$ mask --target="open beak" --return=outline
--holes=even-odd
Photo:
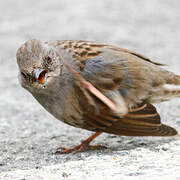
[[[48,74],[48,70],[43,69],[39,68],[35,68],[37,69],[34,69],[33,74],[34,78],[42,84],[45,84],[47,81]]]

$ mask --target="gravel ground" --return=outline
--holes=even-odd
[[[54,154],[57,148],[68,147],[78,144],[82,140],[89,136],[91,132],[71,127],[64,124],[56,120],[49,114],[32,98],[30,94],[21,88],[17,79],[17,68],[15,55],[17,49],[23,42],[33,38],[44,40],[57,39],[79,39],[116,44],[121,47],[136,51],[149,57],[159,62],[169,64],[167,68],[177,73],[180,66],[180,49],[179,51],[180,37],[179,33],[180,25],[180,1],[174,0],[139,0],[135,1],[127,0],[100,0],[96,1],[82,0],[51,0],[33,0],[29,1],[17,0],[0,0],[0,96],[0,180],[59,180],[64,179],[71,180],[84,179],[121,180],[136,179],[140,180],[149,179],[153,180],[160,179],[164,180],[175,179],[180,180],[180,136],[169,138],[158,138],[122,137],[106,134],[102,135],[94,141],[109,148],[101,151],[94,151],[65,155],[58,155]],[[180,133],[180,101],[177,99],[156,106],[162,117],[162,121],[176,128]]]

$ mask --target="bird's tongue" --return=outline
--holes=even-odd
[[[43,84],[46,83],[47,77],[47,70],[45,70],[41,72],[38,78],[39,82]]]
[[[33,73],[34,73],[34,75],[35,79],[41,83],[42,84],[46,83],[48,72],[48,70],[42,69],[36,68],[38,69],[35,69]]]

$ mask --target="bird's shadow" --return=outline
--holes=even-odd
[[[147,149],[151,151],[158,151],[161,149],[165,151],[166,151],[171,148],[163,145],[168,144],[171,142],[178,140],[180,136],[176,136],[174,137],[131,137],[133,138],[127,137],[121,137],[121,139],[117,141],[116,145],[111,146],[103,152],[101,153],[110,153],[121,152],[133,150],[141,148],[143,148]],[[112,138],[113,136],[112,137],[110,136],[109,138]],[[108,145],[110,145],[109,143]]]
[[[106,137],[106,142],[101,143],[102,146],[107,147],[100,150],[92,150],[81,152],[76,152],[71,153],[71,155],[75,155],[80,153],[84,153],[89,156],[94,155],[97,153],[104,154],[108,155],[117,153],[124,154],[128,153],[128,151],[135,150],[140,148],[144,148],[155,152],[160,150],[161,149],[165,151],[169,151],[167,150],[171,147],[163,145],[168,144],[171,142],[178,140],[180,137],[179,135],[174,137],[129,137],[121,136],[121,137],[114,135],[108,135],[110,136]],[[63,150],[63,147],[60,147],[60,149],[62,148]],[[65,155],[67,154],[62,154]]]

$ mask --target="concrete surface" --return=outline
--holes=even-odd
[[[49,114],[32,98],[30,94],[21,88],[17,79],[17,68],[15,55],[17,49],[24,41],[34,38],[45,40],[54,39],[80,39],[117,44],[121,47],[136,51],[145,55],[159,62],[169,64],[168,69],[178,73],[180,65],[180,1],[174,0],[138,0],[134,1],[128,0],[99,0],[95,1],[83,0],[45,0],[31,0],[27,1],[19,0],[1,0],[0,3],[0,114],[0,180],[59,180],[63,179],[72,180],[84,179],[123,180],[134,179],[142,180],[147,179],[180,180],[180,140],[179,136],[168,138],[160,138],[120,137],[112,135],[104,134],[95,140],[95,143],[106,145],[108,149],[100,151],[88,152],[66,155],[55,155],[56,148],[69,147],[77,144],[82,140],[89,136],[91,132],[71,127],[64,124],[56,120]],[[176,128],[180,133],[180,101],[178,99],[163,103],[157,106],[162,117],[162,121]]]

